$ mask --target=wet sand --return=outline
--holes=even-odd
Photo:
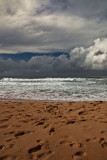
[[[107,160],[107,102],[98,101],[96,102],[37,102],[5,101],[1,101],[0,104],[0,160]]]

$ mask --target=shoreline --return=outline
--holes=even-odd
[[[40,100],[26,99],[0,99],[0,102],[4,101],[9,102],[53,102],[51,103],[58,102],[67,102],[65,103],[73,102],[77,103],[82,102],[107,102],[107,100],[76,100],[78,101],[74,100],[75,101],[71,100],[67,100],[69,101],[65,100],[67,101],[63,100],[62,101],[60,100],[61,101],[57,100],[59,101],[55,100]]]
[[[43,101],[18,101],[4,100],[0,102],[0,159],[3,160],[64,160],[93,160],[91,159],[98,160],[107,160],[107,101],[82,101],[76,102],[72,101],[68,102],[59,102],[53,101],[55,102]]]

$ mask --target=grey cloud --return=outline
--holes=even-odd
[[[103,52],[99,50],[100,51],[95,52],[94,55],[96,55],[96,56],[104,54],[104,52]]]
[[[62,74],[66,73],[64,74],[69,73],[70,75],[71,71],[71,65],[70,60],[64,55],[62,55],[54,59],[52,66],[53,66],[55,73],[64,73]]]
[[[70,72],[68,71],[68,67],[67,65],[69,64],[70,60],[68,60],[66,56],[63,55],[58,57],[42,56],[33,57],[27,62],[23,61],[15,62],[10,59],[6,60],[4,60],[0,59],[0,65],[1,63],[0,72],[0,77],[40,77],[53,76],[57,76],[64,75],[64,71],[66,71],[66,73]]]
[[[72,14],[84,16],[82,17],[93,18],[94,18],[98,16],[100,18],[107,18],[107,1],[105,0],[96,0],[92,1],[88,0],[81,0],[77,1],[73,0],[50,0],[52,4],[53,4],[55,8],[58,8],[58,10],[61,9],[65,11],[67,11]]]
[[[27,62],[23,60],[17,62],[10,59],[6,60],[0,59],[0,77],[48,77],[46,76],[53,77],[57,77],[80,76],[93,76],[97,75],[96,76],[102,75],[103,76],[107,75],[107,38],[99,38],[94,41],[93,45],[87,48],[82,47],[78,48],[74,48],[70,53],[70,58],[63,54],[58,57],[44,56],[37,56],[33,57]]]
[[[65,49],[72,48],[78,46],[78,47],[83,46],[85,47],[90,45],[95,38],[102,37],[107,35],[107,31],[106,29],[107,23],[102,17],[103,21],[99,24],[100,18],[100,14],[103,18],[106,14],[106,0],[101,1],[97,0],[93,2],[80,0],[81,1],[67,0],[68,1],[60,0],[44,0],[46,1],[40,0],[29,0],[31,1],[25,0],[24,1],[18,0],[0,0],[0,44],[3,44],[0,47],[0,52],[6,51],[10,52],[11,51],[15,52],[22,51],[20,52],[26,51],[30,51],[34,52],[43,50],[60,49]]]
[[[6,60],[0,59],[0,77],[6,76],[29,77],[36,76],[34,77],[45,76],[66,76],[84,74],[88,73],[93,75],[99,73],[104,75],[107,70],[107,38],[98,38],[107,36],[107,0],[96,0],[92,1],[86,0],[78,0],[80,1],[72,0],[34,0],[0,0],[0,53],[4,53],[29,52],[36,52],[58,50],[63,50],[72,49],[70,53],[70,60],[64,55],[57,57],[51,57],[43,56],[33,57],[27,62],[23,61],[17,62],[13,61],[10,59]],[[96,39],[93,44],[91,42]]]

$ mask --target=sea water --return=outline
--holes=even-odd
[[[29,79],[9,78],[2,78],[4,79],[0,79],[0,100],[32,100],[39,101],[37,100],[46,101],[95,101],[99,100],[103,101],[107,101],[107,78],[45,78]]]

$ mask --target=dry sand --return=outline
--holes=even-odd
[[[0,160],[107,160],[107,102],[97,101],[99,102],[28,102],[2,101],[0,104]]]

